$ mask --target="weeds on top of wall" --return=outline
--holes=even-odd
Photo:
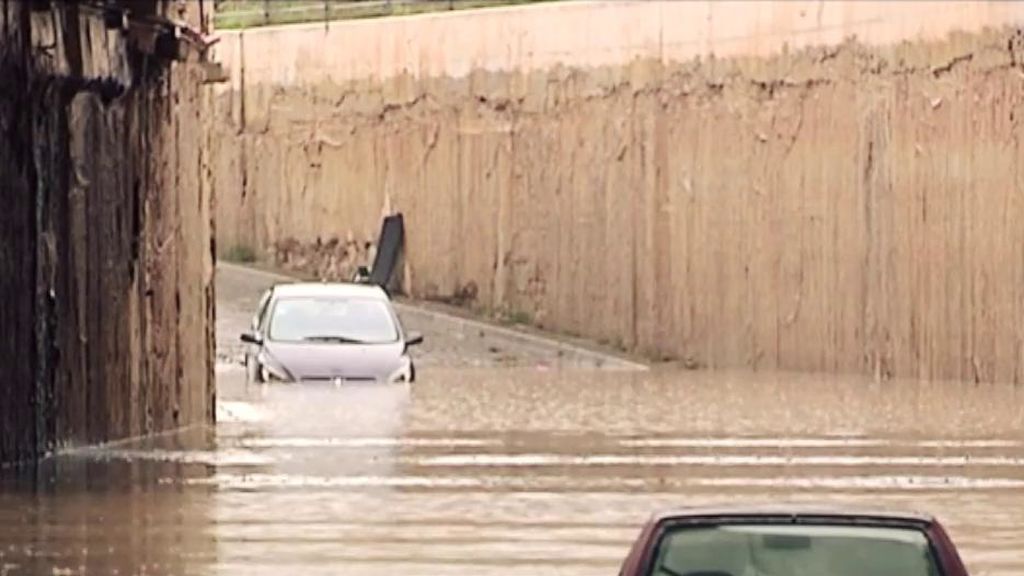
[[[462,10],[548,2],[560,0],[292,0],[271,2],[264,0],[223,0],[216,4],[214,23],[217,29],[240,29],[265,26],[412,15],[453,10]]]

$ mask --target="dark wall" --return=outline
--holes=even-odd
[[[0,21],[0,119],[4,139],[0,151],[0,307],[0,462],[27,459],[64,445],[96,443],[211,421],[213,412],[212,363],[213,322],[210,190],[203,185],[204,160],[195,126],[202,120],[201,73],[195,55],[176,62],[125,32],[111,34],[103,25],[102,14],[60,2],[42,8],[22,2],[0,0],[6,18]]]
[[[36,237],[34,221],[32,184],[34,173],[30,144],[32,127],[28,117],[20,112],[30,107],[30,93],[19,89],[27,79],[26,40],[21,32],[28,15],[5,2],[0,19],[0,133],[3,139],[0,143],[0,337],[0,458],[23,455],[33,448],[35,440],[34,391],[34,281]]]

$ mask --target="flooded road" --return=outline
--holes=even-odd
[[[518,361],[496,366],[486,345],[476,362],[435,343],[418,382],[410,386],[246,386],[229,352],[219,373],[218,427],[97,449],[83,449],[43,462],[36,469],[0,472],[0,574],[320,574],[428,576],[463,575],[614,575],[641,523],[654,509],[692,504],[782,501],[840,503],[922,509],[944,519],[974,575],[1006,576],[1024,574],[1024,389],[952,383],[875,383],[834,377],[597,369],[583,361],[555,367],[519,349]],[[224,304],[224,334],[244,323],[243,306],[234,316]]]

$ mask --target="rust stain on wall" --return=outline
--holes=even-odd
[[[1024,169],[1024,57],[1021,29],[1009,27],[872,48],[853,41],[767,57],[706,58],[670,64],[644,58],[619,67],[581,69],[563,66],[526,73],[476,71],[463,78],[433,77],[276,85],[268,81],[243,84],[216,100],[215,177],[221,203],[217,212],[219,246],[248,245],[270,258],[280,243],[310,246],[334,238],[372,239],[384,210],[401,210],[407,219],[407,286],[415,297],[451,297],[472,284],[477,308],[525,313],[538,324],[696,366],[865,373],[879,376],[1019,382],[1024,378]]]

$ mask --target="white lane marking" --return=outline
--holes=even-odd
[[[934,456],[919,456],[791,455],[613,455],[505,454],[470,454],[466,455],[446,455],[418,458],[415,463],[422,466],[437,467],[485,467],[489,466],[514,467],[563,466],[723,466],[837,466],[841,467],[864,466],[905,466],[909,467],[946,466],[975,466],[1024,467],[1024,458],[1008,457]]]
[[[1005,440],[911,440],[868,438],[784,438],[679,438],[624,439],[617,443],[622,446],[640,448],[786,448],[834,448],[887,447],[891,446],[933,448],[1003,448],[1024,447],[1024,442]]]
[[[482,487],[483,483],[480,479],[451,477],[377,476],[344,476],[324,477],[304,475],[269,474],[248,474],[242,475],[216,474],[205,478],[189,478],[182,481],[186,484],[212,485],[245,489],[253,489],[311,487],[315,488],[368,487],[425,487],[470,488]]]
[[[348,438],[338,437],[312,438],[288,437],[270,438],[244,438],[237,441],[237,445],[248,448],[325,448],[329,447],[348,448],[408,447],[471,447],[501,446],[501,442],[497,440],[492,440],[461,438],[404,438],[382,437],[352,437]]]
[[[1024,480],[1008,478],[975,478],[960,476],[895,475],[782,477],[674,478],[667,482],[651,479],[612,478],[582,479],[564,476],[554,477],[484,476],[476,477],[450,476],[320,476],[277,474],[233,474],[219,473],[205,478],[187,478],[180,481],[185,484],[214,485],[223,488],[253,490],[273,488],[463,488],[510,490],[550,491],[571,486],[574,492],[667,492],[684,487],[728,488],[749,488],[860,489],[935,490],[977,490],[1014,489],[1024,487]]]
[[[799,449],[820,448],[863,448],[886,447],[963,449],[1024,447],[1024,443],[1007,440],[911,440],[856,438],[681,438],[627,439],[615,440],[616,445],[631,448],[791,448]],[[239,446],[261,448],[315,448],[326,447],[349,448],[408,446],[413,447],[469,447],[503,446],[508,443],[499,438],[467,438],[445,437],[430,438],[404,437],[270,437],[266,438],[244,438],[237,442]],[[258,406],[241,402],[225,402],[218,415],[224,414],[228,421],[255,421],[264,417]]]
[[[938,489],[949,490],[974,489],[978,490],[1020,488],[1024,487],[1024,480],[1008,478],[975,478],[959,476],[873,476],[829,477],[773,477],[769,478],[743,477],[689,479],[686,483],[693,486],[728,488],[754,487],[763,488],[806,488],[842,489],[861,488],[869,489],[932,490]]]

